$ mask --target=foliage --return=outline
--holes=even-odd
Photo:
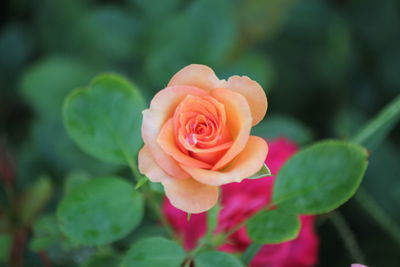
[[[259,251],[256,243],[278,243],[295,237],[299,228],[297,214],[324,214],[339,208],[371,266],[394,266],[398,261],[400,219],[398,211],[400,207],[399,159],[400,79],[398,73],[400,66],[399,2],[395,0],[332,1],[191,0],[58,1],[41,0],[37,1],[5,1],[0,23],[0,262],[13,265],[40,266],[46,258],[55,266],[152,266],[175,266],[193,261],[199,266],[243,266]],[[287,162],[277,177],[273,198],[273,204],[246,221],[250,236],[255,242],[241,258],[214,250],[224,235],[214,235],[219,205],[208,214],[208,232],[199,250],[185,252],[168,227],[159,227],[162,190],[137,172],[136,156],[141,144],[141,111],[148,106],[148,100],[168,83],[168,79],[178,70],[191,62],[211,65],[220,77],[247,75],[261,84],[268,94],[269,108],[266,118],[254,130],[253,134],[269,138],[285,136],[305,147]],[[341,242],[328,214],[320,217],[318,230],[322,238],[320,266],[347,266],[358,258],[336,242]],[[270,174],[267,166],[250,179],[256,179]],[[362,192],[345,204],[356,192],[361,182]],[[14,257],[8,257],[13,246],[18,248]],[[375,236],[369,234],[380,226]]]
[[[143,216],[143,202],[142,197],[139,193],[135,191],[132,185],[121,179],[116,177],[102,177],[93,179],[78,186],[64,197],[57,210],[57,217],[59,221],[62,232],[71,239],[83,245],[101,245],[110,243],[121,238],[138,226]]]

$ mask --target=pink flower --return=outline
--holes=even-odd
[[[233,183],[222,186],[222,209],[219,214],[217,232],[226,231],[249,217],[270,202],[273,188],[274,176],[255,180],[246,179],[240,183]],[[306,267],[316,265],[317,259],[319,240],[313,229],[315,216],[301,216],[302,227],[298,237],[294,240],[274,245],[264,245],[251,262],[251,267]],[[188,222],[185,213],[173,207],[167,199],[165,199],[164,206],[164,212],[171,225],[183,242],[186,249],[190,250],[196,246],[197,242],[206,232],[206,213],[193,214]],[[297,150],[297,146],[291,141],[284,138],[279,138],[269,143],[269,153],[267,157],[266,162],[272,173],[276,174],[289,157],[293,155]],[[232,253],[242,252],[250,245],[251,241],[247,235],[245,227],[239,230],[230,236],[228,241],[219,248],[219,250]]]

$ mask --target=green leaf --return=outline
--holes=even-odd
[[[265,163],[262,168],[255,174],[251,176],[246,178],[247,179],[256,179],[263,178],[267,176],[272,176],[272,174],[270,170],[269,169]]]
[[[64,193],[67,194],[80,185],[90,180],[90,178],[88,174],[84,172],[80,171],[76,171],[71,173],[66,177],[65,182],[64,189]]]
[[[62,108],[65,97],[75,88],[89,83],[91,78],[98,73],[99,65],[95,67],[78,59],[69,57],[51,56],[37,62],[24,73],[21,79],[20,86],[20,92],[25,99],[31,106],[36,115],[37,119],[32,122],[31,134],[33,139],[29,144],[34,146],[26,149],[35,150],[34,155],[40,158],[60,172],[68,172],[72,169],[77,169],[83,166],[91,173],[96,174],[113,173],[117,166],[100,162],[79,150],[68,136],[62,121]]]
[[[273,210],[269,211],[262,211],[258,213],[253,217],[249,221],[247,225],[247,231],[250,237],[254,242],[262,244],[274,244],[284,242],[296,238],[300,229],[300,221],[297,214],[288,213],[278,210]]]
[[[385,137],[396,124],[400,119],[400,94],[390,103],[375,117],[366,125],[352,138],[352,142],[359,144],[366,145],[369,147],[374,147],[378,145]]]
[[[144,219],[140,225],[136,228],[132,234],[130,234],[128,238],[126,238],[119,242],[120,243],[127,247],[129,247],[136,241],[144,238],[153,237],[155,236],[168,238],[170,236],[168,232],[168,229],[159,223],[159,221],[153,219],[155,218],[150,216],[146,218],[144,218]]]
[[[137,267],[154,267],[158,266],[169,267],[175,267],[180,266],[185,258],[185,253],[183,249],[176,242],[168,240],[164,238],[158,237],[151,237],[139,240],[130,248],[123,262],[122,267],[128,267],[132,266]]]
[[[97,252],[94,254],[82,264],[82,267],[113,267],[120,266],[121,261],[121,257],[110,247],[106,247],[104,248],[99,248]]]
[[[273,115],[264,121],[263,121],[257,125],[252,129],[252,134],[269,139],[272,139],[280,137],[286,137],[294,141],[299,144],[305,144],[311,142],[314,136],[311,130],[300,122],[294,118],[282,115]]]
[[[20,87],[21,93],[26,100],[30,103],[35,111],[41,118],[45,117],[59,120],[61,115],[61,109],[64,98],[76,87],[89,82],[91,77],[96,73],[95,69],[76,59],[63,57],[48,57],[35,64],[26,71],[22,77]]]
[[[154,23],[158,23],[159,19],[172,14],[175,14],[181,3],[181,1],[179,0],[165,0],[161,1],[153,0],[129,0],[139,8],[140,8],[140,14],[144,14],[144,19],[148,19],[152,21]]]
[[[216,267],[214,266],[223,267],[244,267],[244,265],[234,256],[233,255],[218,251],[207,251],[209,252],[205,252],[201,253],[195,257],[195,266],[198,267]]]
[[[12,243],[12,239],[10,235],[8,234],[0,234],[0,263],[5,262],[9,259],[10,255],[10,251]]]
[[[33,226],[33,230],[34,236],[29,245],[30,249],[36,252],[46,249],[54,244],[61,239],[61,234],[56,217],[51,215],[47,215],[38,219]]]
[[[340,141],[329,140],[320,142],[302,150],[288,160],[278,174],[274,185],[273,202],[281,208],[294,213],[303,214],[318,214],[328,212],[338,207],[352,197],[360,184],[365,172],[368,163],[367,159],[368,155],[367,151],[361,146]]]
[[[53,186],[49,177],[45,176],[42,176],[30,187],[24,196],[22,201],[19,215],[21,221],[23,225],[30,225],[36,217],[49,201],[53,193]]]
[[[108,162],[124,164],[134,161],[135,155],[142,144],[140,132],[142,115],[141,112],[145,107],[145,103],[138,89],[126,80],[117,75],[109,74],[105,74],[97,76],[86,89],[77,89],[68,96],[64,104],[64,121],[69,134],[72,138],[84,151],[97,158]]]
[[[32,133],[33,143],[29,143],[30,147],[24,148],[30,151],[33,150],[35,156],[40,158],[45,161],[45,163],[53,167],[60,173],[67,173],[74,170],[85,168],[85,170],[96,176],[112,173],[115,173],[118,168],[121,168],[121,165],[105,163],[96,159],[79,149],[68,135],[62,122],[61,113],[54,119],[35,120],[33,123]],[[27,173],[28,177],[30,174],[28,171]],[[61,109],[61,105],[57,108]]]
[[[61,224],[61,230],[71,239],[85,245],[100,245],[110,243],[124,237],[136,227],[137,227],[141,220],[143,215],[143,200],[141,195],[135,190],[131,184],[124,180],[116,177],[105,177],[103,178],[95,178],[78,186],[63,198],[57,209],[57,216]]]
[[[137,45],[139,26],[139,24],[136,20],[136,16],[132,16],[127,9],[118,7],[113,5],[103,5],[94,7],[84,14],[81,26],[85,42],[84,47],[86,53],[94,57],[98,57],[101,53],[101,59],[108,59],[109,61],[122,60],[128,61],[136,51],[138,51]]]

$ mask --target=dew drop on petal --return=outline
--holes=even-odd
[[[188,133],[185,138],[188,144],[192,146],[196,145],[197,143],[197,139],[195,134],[193,133]]]

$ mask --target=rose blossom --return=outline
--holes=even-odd
[[[274,176],[255,180],[245,180],[240,183],[234,183],[222,186],[222,207],[218,219],[218,226],[216,232],[227,231],[265,206],[271,201],[274,178]],[[314,231],[314,216],[301,216],[301,229],[297,238],[291,241],[273,245],[264,245],[251,262],[251,267],[306,267],[315,265],[317,260],[318,248],[318,238]],[[191,216],[190,221],[187,221],[185,213],[173,207],[167,199],[164,201],[164,212],[171,225],[183,242],[186,249],[191,250],[197,245],[197,241],[206,233],[206,213],[197,214]],[[287,159],[297,151],[297,146],[292,142],[284,138],[279,138],[269,143],[269,152],[266,162],[273,174],[277,174],[278,171]],[[229,237],[228,241],[219,248],[220,250],[233,253],[242,252],[249,246],[251,242],[246,232],[245,226]]]
[[[218,186],[234,182],[239,182],[257,172],[262,166],[268,151],[267,143],[261,138],[254,136],[250,136],[251,127],[263,119],[267,109],[267,99],[264,91],[258,83],[245,76],[232,76],[227,81],[218,79],[212,69],[203,65],[189,65],[174,75],[166,87],[155,95],[150,104],[150,108],[143,111],[142,135],[144,142],[144,146],[139,153],[139,170],[153,182],[161,182],[164,187],[166,195],[174,207],[190,213],[199,213],[207,210],[214,206],[218,198]]]

